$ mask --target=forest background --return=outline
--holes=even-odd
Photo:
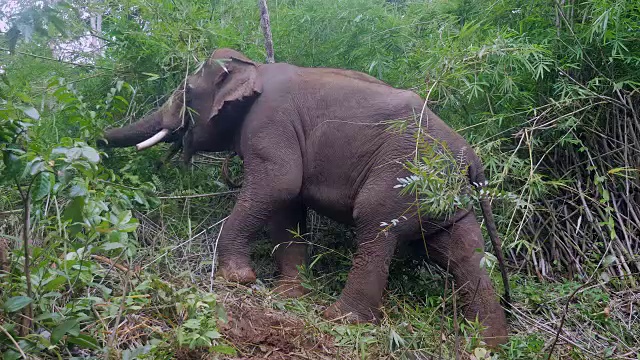
[[[103,356],[115,358],[195,358],[225,356],[299,356],[305,358],[419,359],[422,353],[452,358],[583,359],[600,358],[639,359],[640,335],[640,239],[640,2],[619,0],[487,0],[423,1],[401,0],[271,0],[269,6],[276,61],[301,65],[345,68],[366,72],[392,85],[419,93],[433,110],[471,142],[483,160],[496,198],[493,205],[508,262],[514,301],[510,312],[511,341],[495,354],[487,354],[477,338],[477,324],[459,317],[449,276],[427,263],[394,262],[385,303],[385,318],[381,325],[335,325],[322,321],[319,310],[336,298],[345,280],[353,251],[351,230],[311,213],[309,232],[299,237],[313,244],[311,265],[300,269],[311,295],[299,300],[284,300],[268,291],[274,268],[266,235],[256,243],[253,256],[263,280],[249,289],[213,280],[211,269],[215,241],[223,219],[229,214],[236,192],[221,179],[225,154],[200,154],[187,169],[174,160],[161,164],[164,147],[139,153],[129,149],[102,151],[94,146],[103,129],[133,121],[161,104],[181,80],[218,47],[231,47],[262,63],[266,57],[257,2],[245,0],[9,1],[0,6],[0,234],[0,347],[4,359]],[[246,311],[277,316],[283,311],[296,315],[286,344],[244,339],[228,328],[229,312]],[[241,179],[241,161],[234,158],[229,167],[233,179]],[[295,336],[327,345],[321,350],[308,347]],[[501,286],[491,254],[484,263]],[[253,310],[237,310],[238,302]]]

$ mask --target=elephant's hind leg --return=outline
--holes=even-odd
[[[301,281],[297,267],[306,263],[307,245],[302,237],[296,237],[291,231],[302,235],[306,233],[306,207],[299,201],[294,201],[275,214],[271,220],[269,225],[270,229],[270,234],[275,250],[275,258],[279,273],[278,278],[274,292],[287,297],[300,297],[308,291],[301,285]]]
[[[449,227],[434,234],[427,239],[427,249],[430,259],[451,273],[454,277],[461,298],[464,309],[465,317],[470,320],[478,319],[486,329],[482,335],[488,345],[494,347],[506,341],[507,337],[507,328],[505,314],[497,299],[495,291],[486,270],[480,267],[480,262],[484,254],[484,245],[480,227],[472,212]]]
[[[382,298],[389,274],[389,266],[396,249],[396,245],[415,232],[418,227],[417,221],[401,216],[408,212],[410,205],[400,196],[398,191],[394,191],[395,179],[402,175],[402,169],[394,166],[383,166],[370,173],[369,178],[358,194],[354,203],[353,216],[356,227],[356,241],[358,248],[344,288],[339,299],[324,312],[325,319],[342,319],[352,322],[377,322],[381,316]],[[402,222],[388,226],[381,226],[382,223],[391,223],[393,218],[402,218]]]
[[[359,230],[356,239],[358,246],[346,284],[338,300],[324,311],[323,316],[330,320],[343,320],[356,323],[369,322],[376,322],[381,318],[382,296],[388,280],[389,267],[397,241],[397,235],[389,231],[384,231],[379,227]]]

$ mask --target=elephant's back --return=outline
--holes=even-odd
[[[307,117],[307,125],[316,125],[324,121],[332,121],[348,118],[363,123],[377,123],[394,120],[414,114],[419,113],[423,105],[422,99],[412,91],[395,88],[367,74],[351,70],[328,68],[307,68],[284,63],[260,65],[264,89],[262,97],[269,97],[271,101],[276,101],[269,94],[277,94],[278,102],[286,95],[298,109],[301,115]]]

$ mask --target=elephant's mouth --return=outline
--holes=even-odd
[[[193,153],[191,149],[191,127],[193,119],[187,114],[189,105],[182,107],[185,115],[179,116],[184,120],[175,124],[175,128],[172,129],[164,127],[145,140],[139,142],[134,146],[138,152],[154,146],[161,142],[171,143],[171,145],[167,150],[163,156],[163,161],[167,161],[174,157],[177,153],[182,152],[185,163],[189,162]]]

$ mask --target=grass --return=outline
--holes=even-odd
[[[133,214],[140,222],[137,232],[138,245],[130,256],[92,257],[86,268],[68,269],[74,286],[60,289],[60,295],[47,290],[48,284],[35,282],[39,314],[60,314],[52,320],[41,318],[36,321],[36,332],[17,343],[24,351],[46,358],[56,353],[66,357],[102,354],[112,358],[191,359],[228,357],[232,358],[369,359],[479,358],[532,359],[558,359],[590,359],[594,358],[637,359],[640,321],[636,310],[640,300],[638,293],[632,289],[614,286],[616,280],[596,274],[590,282],[583,278],[567,279],[540,278],[535,274],[513,271],[511,281],[514,303],[509,315],[510,341],[496,355],[487,354],[478,339],[479,324],[463,319],[455,306],[456,296],[451,291],[451,278],[439,268],[420,261],[396,259],[392,264],[388,289],[385,294],[384,317],[379,325],[352,325],[329,322],[321,317],[322,310],[335,301],[345,282],[354,249],[352,230],[310,212],[309,232],[302,237],[313,245],[310,266],[300,269],[309,294],[299,299],[284,299],[269,291],[275,268],[271,255],[272,247],[264,232],[255,242],[252,256],[261,281],[248,287],[228,283],[211,277],[212,249],[222,220],[230,210],[236,195],[208,187],[209,196],[193,196],[195,191],[161,189],[160,206]],[[41,253],[45,233],[38,231],[34,238],[35,276],[50,281],[45,275],[65,266],[79,266],[72,261],[80,249],[53,247]],[[51,342],[51,334],[70,321],[77,321],[80,335],[90,334],[97,347],[73,345],[77,340],[71,328],[59,343]],[[182,174],[180,188],[189,189],[192,183],[220,176],[215,168],[208,166]],[[20,213],[12,213],[2,222],[7,232],[20,234]],[[2,324],[11,332],[15,327],[15,319],[8,316]],[[13,253],[13,266],[19,269],[21,257],[19,251]],[[493,271],[494,283],[499,284],[497,268]],[[561,321],[562,327],[557,343],[553,346]],[[19,354],[4,347],[9,357]],[[174,176],[172,171],[157,176]]]
[[[212,289],[217,300],[234,316],[255,318],[257,324],[279,325],[283,330],[282,336],[294,339],[284,345],[276,343],[271,338],[246,339],[230,330],[220,330],[222,337],[244,357],[290,355],[294,358],[389,359],[419,359],[437,356],[445,358],[470,358],[482,353],[483,348],[478,339],[479,325],[461,318],[459,309],[455,309],[449,276],[440,269],[423,262],[393,261],[389,286],[385,296],[384,317],[380,325],[349,325],[329,322],[321,317],[322,310],[334,301],[345,281],[352,250],[349,230],[311,213],[310,232],[304,236],[320,246],[313,248],[313,267],[300,269],[310,293],[299,299],[284,299],[269,290],[274,269],[269,240],[259,240],[254,244],[253,259],[260,278],[257,283],[248,287],[211,279],[209,269],[211,255],[207,241],[215,238],[218,230],[212,229],[210,234],[198,236],[147,268],[149,274],[168,274],[160,277],[169,284],[195,284],[203,294]],[[586,359],[599,358],[636,359],[640,329],[640,320],[636,310],[640,297],[632,290],[617,291],[597,281],[585,287],[581,281],[562,280],[542,282],[535,276],[516,274],[511,279],[514,303],[509,315],[510,341],[496,354],[499,359],[547,359],[561,318],[566,316],[558,342],[553,348],[551,359]],[[172,236],[160,236],[152,232],[157,248],[173,248],[176,241]],[[160,226],[148,219],[143,221],[142,229],[154,229]],[[158,221],[167,225],[185,220],[162,218]],[[165,339],[176,335],[170,328],[162,330]],[[143,255],[137,260],[142,266],[152,260]],[[124,340],[115,346],[125,349],[130,343]],[[308,342],[323,345],[325,349],[309,347]],[[203,224],[192,229],[196,234],[207,225]],[[259,320],[263,314],[269,314],[266,321]],[[493,275],[499,284],[497,270]],[[211,218],[206,224],[218,222]],[[581,290],[570,297],[579,286]],[[218,329],[225,329],[222,321]],[[565,303],[570,303],[565,314]]]

